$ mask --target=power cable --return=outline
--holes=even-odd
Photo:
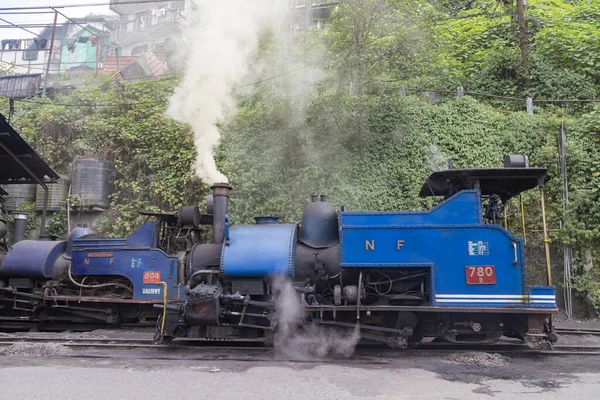
[[[63,13],[59,11],[58,10],[58,9],[52,6],[48,5],[47,5],[49,8],[53,10],[57,13],[73,23],[77,25],[88,32],[92,35],[96,35],[96,33],[91,31],[82,25],[73,20]],[[48,4],[46,2],[42,0],[38,0],[45,4]]]
[[[20,11],[13,12],[7,11],[9,12],[0,11],[0,15],[20,15],[39,14],[51,14],[55,13],[51,11],[26,11],[18,12]]]
[[[11,25],[16,28],[21,29],[29,33],[42,39],[44,39],[38,34],[34,33],[34,32],[27,29],[18,25],[14,24],[6,19],[0,18],[0,21],[2,21]]]
[[[115,3],[104,1],[106,2],[88,3],[68,4],[58,5],[52,6],[52,7],[61,9],[66,8],[90,7],[103,6],[109,6]],[[51,7],[49,6],[30,6],[26,7],[1,7],[0,11],[10,11],[33,10],[43,10]],[[136,0],[132,1],[128,1],[122,5],[139,4],[164,3],[168,3],[169,0]]]
[[[314,60],[307,64],[297,68],[293,70],[288,71],[275,76],[274,76],[264,79],[248,84],[241,86],[241,88],[255,85],[279,78],[279,77],[284,76],[303,69],[313,65],[317,62],[325,59],[325,57],[323,57],[318,59]]]
[[[157,102],[133,102],[114,104],[116,103],[105,103],[85,104],[77,103],[79,104],[56,102],[48,102],[36,101],[25,99],[15,99],[15,101],[30,103],[34,104],[49,105],[54,105],[65,106],[75,108],[82,108],[105,107],[115,107],[126,106],[149,105],[156,105],[165,104],[165,101]]]

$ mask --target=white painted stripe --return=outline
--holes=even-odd
[[[436,299],[522,299],[527,298],[539,300],[545,299],[554,300],[557,298],[553,295],[533,295],[529,296],[525,295],[478,295],[456,294],[445,294],[443,295],[435,295]]]
[[[438,298],[472,298],[474,299],[479,298],[490,299],[499,298],[516,299],[520,299],[524,297],[523,295],[485,295],[463,294],[436,294],[435,297]]]
[[[553,300],[534,300],[530,302],[533,303],[538,303],[551,304],[555,304],[555,301]]]
[[[435,301],[438,303],[523,303],[525,302],[521,299],[522,300],[499,299],[482,299],[478,300],[468,299],[440,299]]]

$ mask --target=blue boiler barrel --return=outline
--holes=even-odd
[[[285,275],[294,276],[295,249],[296,247],[298,226],[294,224],[261,224],[257,225],[244,225],[234,226],[230,228],[229,244],[223,244],[220,267],[226,277],[242,277],[261,278],[271,275]]]
[[[3,258],[0,268],[0,276],[6,276],[24,278],[44,279],[52,277],[52,268],[58,256],[65,252],[67,241],[42,241],[24,240],[17,243],[12,247],[10,252]]]

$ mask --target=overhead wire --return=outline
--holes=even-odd
[[[60,11],[58,11],[58,9],[54,7],[49,5],[43,0],[38,0],[45,4],[47,4],[48,7],[49,8],[53,10],[57,13],[73,23],[77,25],[86,31],[93,35],[95,35],[98,33],[92,31],[70,18],[66,15]]]
[[[15,28],[17,28],[25,31],[33,35],[43,39],[40,35],[34,32],[29,30],[26,28],[22,27],[7,20],[2,18],[0,18],[0,21],[2,21],[11,25]]]
[[[108,107],[131,106],[139,104],[163,104],[166,102],[132,102],[116,104],[114,103],[103,103],[87,104],[75,103],[53,102],[47,102],[21,99],[15,101],[20,101],[45,105],[60,105],[74,107]],[[600,99],[541,99],[532,101],[547,103],[572,103],[576,102],[587,103],[600,103]],[[239,88],[247,87],[263,83],[300,70],[314,64],[317,60],[301,67],[267,78],[256,81],[245,85],[239,86]],[[504,100],[524,102],[526,99],[506,96],[502,96],[479,92],[465,91],[462,93],[478,96],[494,98]],[[432,89],[406,88],[407,91],[430,92],[451,93],[455,93],[454,91],[442,89]],[[176,76],[171,76],[155,80],[159,81],[174,80],[179,78]],[[152,80],[155,78],[149,77],[139,78],[133,80]]]
[[[52,7],[61,9],[66,8],[93,7],[100,6],[104,6],[111,5],[112,2],[108,1],[103,1],[105,2],[87,3],[68,4],[56,5],[52,6]],[[23,7],[0,7],[0,11],[42,10],[50,7],[48,6],[27,6]],[[164,3],[168,3],[169,0],[129,0],[122,5],[139,4]]]

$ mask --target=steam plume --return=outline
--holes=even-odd
[[[289,280],[277,276],[273,282],[274,291],[277,297],[277,331],[274,342],[275,348],[279,354],[293,359],[302,360],[330,355],[349,357],[353,354],[356,346],[361,338],[358,323],[352,332],[330,329],[321,326],[304,324],[304,312],[300,298]]]
[[[283,4],[279,1],[257,0],[246,0],[210,1],[202,0],[197,2],[197,10],[188,18],[190,25],[184,34],[187,44],[185,74],[180,86],[176,89],[170,100],[167,115],[180,122],[189,124],[193,131],[195,145],[198,153],[195,167],[197,176],[207,183],[226,182],[227,178],[218,171],[213,155],[214,149],[219,145],[220,133],[216,125],[234,105],[232,89],[248,74],[250,59],[257,49],[259,31],[267,22],[272,21],[281,8],[275,7],[273,3]]]

